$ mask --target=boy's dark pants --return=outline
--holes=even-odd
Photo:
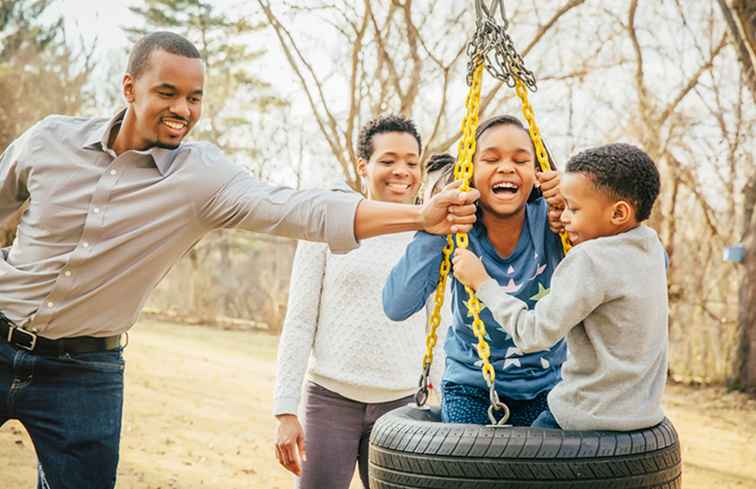
[[[115,485],[122,415],[124,362],[121,350],[54,356],[44,356],[30,353],[0,341],[0,426],[10,419],[18,419],[29,432],[37,453],[38,461],[38,489],[112,489]]]

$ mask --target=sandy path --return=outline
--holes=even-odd
[[[118,487],[122,489],[216,488],[241,489],[282,489],[291,487],[291,478],[275,464],[272,447],[274,423],[270,414],[276,338],[264,335],[143,321],[135,327],[127,353],[127,383],[122,448]],[[701,389],[673,386],[668,391],[666,409],[681,435],[683,443],[685,489],[756,489],[756,401],[739,394],[730,394],[718,389]],[[0,428],[0,488],[34,488],[35,458],[30,440],[18,423],[10,422]]]

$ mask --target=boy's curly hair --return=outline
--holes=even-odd
[[[418,154],[422,152],[422,141],[417,129],[413,121],[398,115],[384,115],[370,121],[363,126],[360,131],[358,141],[358,156],[363,159],[369,160],[374,151],[373,142],[373,137],[378,134],[392,132],[407,133],[414,137],[418,144]]]
[[[654,162],[642,149],[629,144],[615,143],[586,150],[572,157],[566,165],[566,172],[585,174],[598,189],[609,192],[614,197],[629,201],[635,208],[637,221],[641,222],[649,218],[651,211],[660,191],[660,175]]]

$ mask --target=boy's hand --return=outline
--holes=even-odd
[[[469,286],[475,290],[483,283],[491,278],[485,269],[481,260],[473,253],[467,249],[457,248],[452,259],[454,276],[461,282]]]
[[[548,221],[550,229],[557,234],[564,230],[564,226],[560,218],[565,206],[564,200],[561,195],[559,186],[560,182],[560,176],[558,171],[549,171],[547,172],[539,172],[536,174],[540,185],[541,191],[549,207],[548,216]]]

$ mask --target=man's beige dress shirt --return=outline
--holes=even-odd
[[[0,222],[4,221],[29,199],[29,204],[22,217],[15,240],[11,247],[0,249],[0,310],[18,325],[52,339],[76,336],[108,336],[123,333],[134,323],[149,294],[171,267],[210,230],[232,227],[314,241],[326,241],[334,252],[345,252],[357,246],[354,234],[354,217],[359,199],[354,194],[322,191],[301,191],[259,183],[249,172],[226,159],[218,148],[208,143],[186,142],[174,150],[155,148],[145,151],[129,151],[117,156],[107,145],[111,130],[120,123],[125,111],[108,120],[51,116],[38,123],[7,148],[0,157]]]

